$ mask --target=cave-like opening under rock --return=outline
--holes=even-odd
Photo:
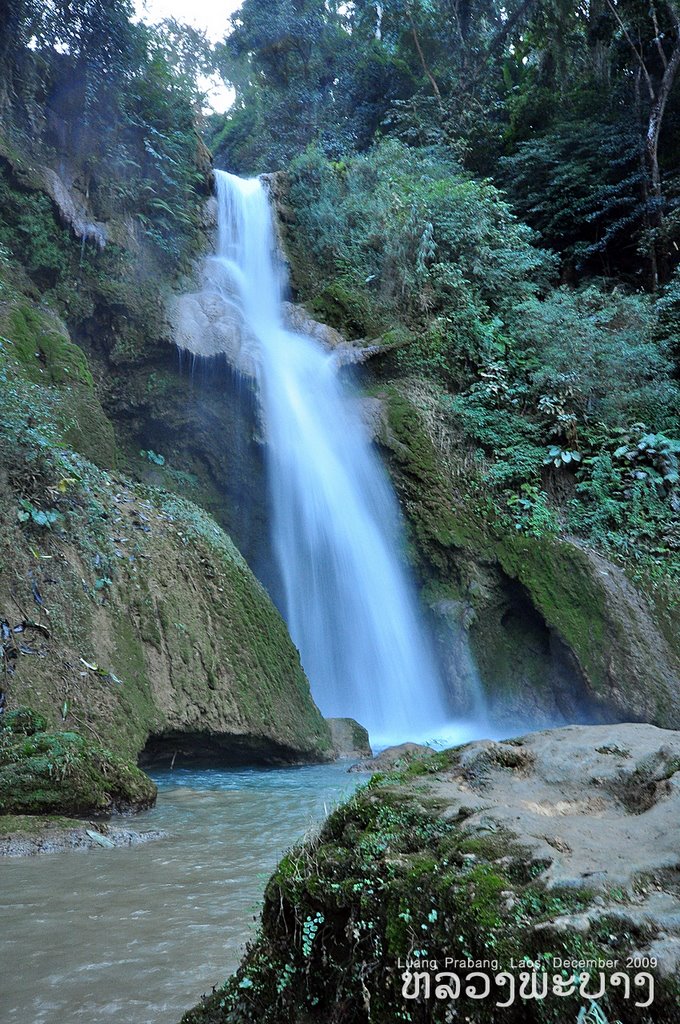
[[[139,766],[148,769],[190,767],[221,768],[250,766],[275,767],[300,764],[299,753],[268,738],[259,736],[170,731],[150,735],[138,759]]]

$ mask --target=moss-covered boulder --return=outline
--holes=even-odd
[[[224,761],[249,759],[279,762],[322,759],[331,755],[330,733],[313,700],[296,651],[278,612],[226,534],[200,508],[161,492],[140,491],[70,456],[58,471],[76,482],[63,495],[51,498],[54,524],[47,528],[33,518],[17,522],[17,496],[5,496],[6,522],[15,521],[5,539],[15,558],[0,574],[0,598],[9,630],[5,646],[13,671],[6,690],[10,704],[31,703],[54,725],[62,719],[128,756],[139,756],[151,735],[150,758],[199,753],[202,745]],[[36,623],[11,611],[10,586],[23,606],[36,608]]]
[[[466,1021],[470,1024],[563,1024],[583,1020],[654,1024],[673,1024],[677,1019],[680,954],[680,917],[674,820],[679,811],[680,734],[643,726],[568,727],[501,743],[479,741],[416,761],[403,771],[379,775],[328,818],[319,833],[284,857],[267,887],[259,936],[232,979],[183,1018],[183,1024],[370,1024]]]
[[[330,729],[334,752],[337,757],[342,758],[370,757],[372,753],[369,735],[366,729],[355,720],[350,718],[330,718],[326,720]]]
[[[680,659],[676,638],[668,637],[653,602],[635,587],[622,568],[586,546],[564,539],[511,536],[498,541],[495,548],[500,566],[512,578],[518,581],[546,623],[573,655],[594,701],[620,720],[647,721],[663,727],[680,728]]]
[[[149,760],[207,753],[222,760],[295,761],[331,757],[330,733],[311,697],[298,654],[275,607],[230,538],[203,509],[167,491],[134,483],[83,456],[88,449],[75,435],[98,433],[83,412],[87,408],[108,424],[88,381],[72,384],[44,377],[11,337],[0,338],[0,443],[3,453],[0,477],[0,613],[3,672],[0,684],[9,709],[28,704],[44,716],[50,728],[82,733],[121,755],[135,759],[146,748]],[[35,332],[42,321],[40,312],[30,322]]]
[[[29,709],[21,708],[0,719],[0,815],[106,815],[146,809],[155,803],[157,790],[154,782],[137,767],[74,732],[48,732],[41,728],[43,721]]]

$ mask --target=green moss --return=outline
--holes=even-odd
[[[379,309],[365,293],[352,288],[338,281],[333,281],[305,304],[313,317],[335,328],[348,338],[374,338],[383,334],[389,328],[389,323],[381,314]]]
[[[89,388],[81,387],[69,388],[61,397],[58,422],[65,444],[77,451],[101,469],[116,469],[119,460],[113,425],[104,412],[98,398]]]
[[[548,625],[556,629],[564,641],[575,653],[595,692],[603,692],[606,684],[606,666],[603,657],[606,623],[606,591],[596,577],[585,553],[575,546],[552,538],[540,538],[507,536],[497,542],[495,548],[500,563],[507,574],[521,582]]]
[[[388,429],[382,441],[387,453],[395,483],[403,506],[406,510],[413,556],[424,578],[434,575],[441,580],[457,576],[455,549],[471,541],[476,533],[472,528],[466,529],[464,523],[455,513],[449,488],[438,464],[436,453],[413,404],[395,389],[391,387],[386,394],[386,404],[388,415]]]
[[[1,814],[0,819],[0,838],[23,838],[42,837],[51,832],[77,828],[82,830],[83,824],[82,820],[56,815],[52,815],[48,817],[28,815]]]
[[[44,716],[27,707],[20,707],[4,713],[0,719],[0,738],[3,733],[10,734],[15,737],[22,736],[31,736],[38,732],[44,731],[47,727],[47,722]]]
[[[115,738],[116,748],[134,755],[142,748],[148,735],[163,719],[155,707],[148,675],[145,653],[145,645],[133,618],[139,606],[134,594],[124,588],[122,605],[113,612],[113,633],[114,643],[111,668],[117,678],[123,682],[117,685],[116,701],[111,710],[111,735]]]
[[[93,382],[84,352],[71,341],[63,327],[53,315],[44,312],[24,301],[4,313],[2,327],[8,339],[13,345],[13,350],[31,380],[50,384],[79,383],[92,387]]]
[[[412,779],[418,776],[437,774],[451,769],[459,761],[459,753],[455,750],[445,750],[415,758],[397,777],[405,779]]]
[[[95,815],[127,810],[140,810],[153,805],[156,797],[156,786],[140,769],[76,733],[36,731],[29,736],[6,727],[0,734],[0,814],[28,814]]]
[[[455,643],[461,628],[470,630],[470,643],[483,684],[507,715],[527,704],[553,720],[562,705],[578,707],[592,715],[649,721],[663,727],[675,727],[679,714],[675,682],[678,669],[671,617],[635,590],[620,570],[584,544],[550,534],[538,535],[520,531],[495,509],[476,481],[475,471],[444,446],[440,452],[433,440],[442,411],[431,404],[436,399],[413,384],[389,385],[383,390],[388,416],[382,442],[407,521],[410,543],[410,557],[424,583],[423,598],[437,611],[446,643]]]

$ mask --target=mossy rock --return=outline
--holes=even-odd
[[[355,720],[350,718],[328,718],[326,720],[329,726],[335,755],[340,758],[370,757],[372,753],[368,731],[359,723]]]
[[[446,470],[423,413],[409,396],[407,386],[391,383],[382,388],[386,413],[382,444],[407,522],[411,560],[424,587],[424,596],[440,618],[440,609],[459,609],[461,619],[467,619],[472,650],[480,652],[478,663],[493,704],[499,692],[511,710],[531,709],[532,720],[539,724],[557,720],[644,720],[669,729],[680,726],[680,658],[653,603],[634,586],[623,570],[588,546],[555,535],[535,536],[510,531],[495,513],[489,499]],[[443,644],[454,644],[446,632],[442,626]]]
[[[61,398],[59,409],[59,422],[64,442],[100,468],[105,469],[115,469],[119,461],[117,445],[113,424],[106,415],[97,396],[90,389],[81,386],[67,389]]]
[[[52,832],[71,829],[83,829],[83,819],[71,818],[59,815],[51,815],[47,816],[20,814],[0,814],[0,841],[10,839],[31,839],[40,838]]]
[[[1,315],[0,326],[8,341],[12,343],[14,353],[31,380],[51,384],[77,383],[92,387],[93,381],[84,352],[72,342],[62,323],[52,314],[41,310],[24,300],[12,306]]]
[[[364,338],[372,338],[382,334],[387,325],[365,294],[334,281],[307,302],[306,306],[315,318],[333,327],[349,339]]]
[[[0,814],[29,815],[95,816],[146,809],[155,803],[157,790],[154,782],[137,767],[74,732],[25,731],[43,723],[41,717],[23,707],[11,714],[0,735]]]
[[[519,581],[546,622],[573,654],[593,696],[612,717],[621,720],[646,721],[665,728],[680,728],[680,696],[678,692],[680,665],[677,650],[667,642],[656,616],[654,606],[633,585],[622,570],[588,547],[555,537],[542,538],[506,536],[496,542],[495,548],[500,565],[509,576]]]
[[[496,745],[483,741],[437,754],[400,772],[374,776],[370,784],[329,816],[318,834],[285,856],[266,887],[260,930],[234,977],[183,1017],[182,1024],[355,1024],[442,1024],[459,1019],[474,1024],[565,1024],[583,1019],[591,1004],[575,987],[563,994],[506,1001],[507,989],[493,988],[498,972],[512,973],[516,992],[525,971],[540,976],[570,978],[553,960],[619,963],[604,974],[625,969],[627,955],[654,956],[657,935],[670,959],[667,968],[656,965],[654,1006],[644,1011],[625,998],[622,986],[610,985],[598,1005],[608,1021],[624,1020],[633,1024],[675,1024],[680,984],[670,967],[677,948],[677,880],[660,871],[638,891],[636,866],[626,859],[622,869],[632,883],[619,886],[601,880],[602,871],[593,871],[593,877],[568,877],[585,853],[575,845],[561,859],[554,820],[539,813],[524,822],[527,776],[537,764],[537,789],[558,805],[563,785],[587,794],[590,783],[580,777],[579,743],[615,781],[622,749],[605,746],[595,754],[609,727],[536,733],[537,747],[531,747],[531,737]],[[652,746],[663,750],[664,734],[649,727],[621,726],[631,765]],[[599,830],[610,828],[614,846],[621,818],[642,838],[649,826],[637,814],[623,810],[614,793],[607,794],[613,813]],[[403,996],[405,962],[422,960],[411,969],[426,978],[431,997],[408,999]],[[669,834],[661,852],[645,837],[639,844],[639,878],[652,863],[658,868],[673,845]],[[434,996],[437,972],[452,971],[462,983],[458,1000]],[[477,969],[491,980],[488,999],[470,998],[477,990],[469,973]],[[582,810],[575,834],[597,839],[598,823]],[[605,841],[596,855],[597,867],[609,864],[612,851]],[[653,909],[656,889],[665,896],[659,920]],[[666,919],[674,935],[659,935]],[[575,747],[560,760],[562,745]],[[670,733],[675,750],[680,738]],[[656,809],[671,818],[660,802]],[[597,986],[597,967],[590,970]]]
[[[0,365],[8,365],[15,379],[15,387],[21,387],[21,382],[43,388],[47,399],[42,409],[36,409],[32,419],[37,420],[41,414],[45,416],[51,405],[51,425],[56,433],[55,439],[76,450],[102,468],[115,468],[117,461],[117,449],[113,425],[107,417],[95,392],[92,375],[84,351],[72,341],[63,322],[51,312],[43,309],[14,291],[11,300],[0,306],[0,330],[2,349]]]
[[[44,716],[27,707],[20,707],[4,713],[0,719],[0,741],[4,732],[6,736],[18,737],[23,736],[31,736],[38,732],[44,732],[47,727],[47,721]]]
[[[201,743],[210,751],[218,739],[221,759],[290,762],[328,759],[332,753],[329,731],[311,697],[309,686],[283,620],[229,537],[201,508],[168,493],[115,477],[64,446],[66,423],[75,431],[72,402],[94,394],[84,385],[50,386],[29,382],[8,345],[0,351],[0,375],[6,400],[0,412],[0,439],[4,457],[0,475],[0,517],[7,526],[0,536],[0,615],[19,625],[14,608],[46,607],[50,623],[38,626],[23,657],[20,643],[9,643],[8,657],[17,659],[7,690],[8,707],[27,703],[44,715],[52,728],[75,729],[100,741],[117,754],[136,759],[151,736],[173,756],[180,736],[187,735],[192,752]],[[88,429],[77,408],[79,432],[105,461],[108,434]]]

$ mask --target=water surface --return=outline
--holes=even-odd
[[[189,769],[152,773],[160,787],[157,807],[131,820],[137,828],[166,828],[169,838],[132,849],[76,851],[25,858],[0,858],[0,1022],[12,1024],[176,1024],[184,1012],[236,968],[246,940],[251,936],[265,882],[284,850],[294,843],[340,799],[350,794],[362,777],[348,774],[346,763],[298,768],[213,770]]]

